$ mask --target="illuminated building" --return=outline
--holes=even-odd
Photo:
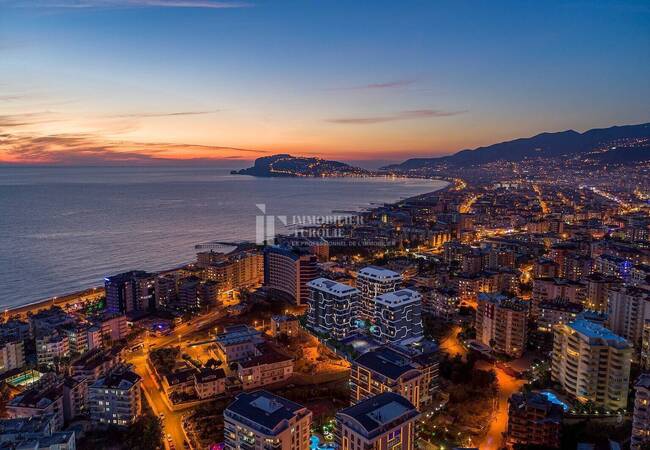
[[[370,330],[381,342],[400,343],[406,344],[419,341],[423,336],[423,330],[421,317],[422,301],[422,297],[418,292],[408,289],[403,289],[383,294],[374,299],[375,310],[374,311],[374,325]]]
[[[627,405],[627,396],[629,383],[630,363],[633,351],[630,342],[600,325],[581,318],[569,324],[559,324],[554,327],[554,337],[551,370],[551,378],[560,384],[567,393],[582,402],[590,401],[609,410],[624,409]]]
[[[513,394],[508,401],[508,423],[506,433],[506,445],[508,449],[514,449],[518,445],[529,445],[547,448],[560,448],[560,439],[563,417],[563,407],[549,400],[541,393],[526,393],[522,392]]]
[[[650,447],[650,374],[645,373],[640,376],[635,385],[635,395],[631,441],[631,450],[642,450]]]
[[[375,311],[374,303],[376,297],[386,293],[395,291],[400,287],[402,279],[401,275],[393,271],[378,267],[370,266],[362,269],[358,272],[356,280],[356,287],[359,291],[361,298],[361,307],[359,311],[359,318],[366,320],[373,320]]]
[[[475,324],[477,340],[485,345],[489,346],[499,353],[503,353],[515,357],[520,357],[526,344],[527,330],[528,302],[516,298],[510,298],[504,295],[481,293],[478,298],[478,305]]]
[[[623,337],[639,348],[642,344],[643,328],[646,321],[650,319],[650,289],[646,289],[639,287],[622,285],[611,287],[608,291],[608,328],[617,334]]]
[[[383,346],[367,352],[360,356],[352,363],[350,377],[351,400],[353,404],[383,392],[392,392],[400,394],[421,410],[432,397],[437,388],[438,361],[436,355],[425,358],[406,354],[391,346]]]
[[[279,396],[263,390],[250,393],[240,393],[235,399],[223,412],[225,450],[248,449],[287,450],[304,450],[309,448],[310,440],[310,429],[312,421],[312,412],[303,406]]]
[[[332,337],[338,339],[345,338],[354,328],[354,322],[357,317],[360,306],[359,292],[356,288],[324,278],[318,278],[307,283],[310,290],[310,294],[308,302],[309,308],[307,316],[307,324],[314,331],[327,333]]]
[[[401,395],[391,392],[385,392],[366,399],[354,405],[339,411],[336,415],[336,440],[341,450],[383,449],[399,450],[413,450],[415,446],[415,434],[416,422],[420,414],[414,405]]]
[[[307,283],[316,278],[318,274],[317,257],[305,251],[276,246],[272,246],[265,249],[264,279],[265,286],[271,289],[285,294],[298,305],[301,305],[309,299],[309,290]]]

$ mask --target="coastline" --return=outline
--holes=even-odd
[[[24,317],[31,313],[33,314],[54,306],[67,307],[79,304],[83,305],[88,302],[95,301],[105,295],[104,285],[98,285],[78,291],[38,300],[22,305],[5,308],[3,314],[4,320]],[[447,190],[453,185],[453,181],[442,178],[430,178],[424,177],[402,176],[405,178],[429,179],[433,181],[445,181],[447,185],[436,190],[394,201],[384,203],[384,205],[396,205],[402,202],[425,199]],[[163,273],[178,269],[178,267],[162,270],[156,273]],[[365,211],[371,211],[379,207],[374,206]],[[391,175],[382,175],[389,177]]]

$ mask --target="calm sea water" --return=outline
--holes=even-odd
[[[229,170],[220,168],[142,168],[0,167],[0,308],[15,306],[101,284],[104,276],[132,269],[156,271],[191,261],[195,258],[195,244],[212,240],[253,240],[255,236],[255,218],[259,211],[255,204],[266,204],[268,215],[324,215],[336,210],[360,210],[374,203],[389,202],[442,188],[446,183],[432,180],[265,178],[229,175]]]

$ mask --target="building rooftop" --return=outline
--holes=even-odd
[[[381,433],[394,426],[419,416],[419,412],[407,399],[400,395],[392,392],[384,392],[384,393],[371,397],[345,409],[340,410],[337,414],[337,418],[369,438]],[[351,419],[354,423],[349,423]]]
[[[340,297],[353,295],[358,293],[358,290],[355,288],[346,284],[341,283],[325,278],[317,278],[307,283],[308,287],[321,290]]]
[[[635,388],[639,388],[639,387],[647,389],[650,389],[650,373],[644,373],[640,375],[635,384]]]
[[[602,340],[607,342],[607,345],[611,345],[619,347],[629,347],[630,343],[624,338],[612,332],[612,331],[597,323],[581,318],[576,320],[568,325],[573,330],[582,335],[587,337],[590,340]]]
[[[245,420],[261,427],[266,430],[267,434],[274,434],[287,427],[289,419],[307,409],[303,406],[264,390],[260,390],[249,393],[240,393],[235,399],[224,411],[224,415],[239,416]],[[233,418],[239,420],[238,416]]]
[[[96,388],[128,390],[140,381],[141,377],[135,373],[129,370],[122,372],[115,372],[105,377],[99,379],[90,386]]]
[[[421,295],[416,291],[409,289],[403,289],[383,294],[375,298],[375,302],[389,306],[396,306],[413,303],[420,302],[421,300]]]
[[[385,346],[382,346],[363,354],[356,359],[355,363],[371,370],[391,380],[396,380],[408,372],[416,369],[405,356]]]
[[[401,275],[391,270],[375,266],[368,266],[358,271],[358,276],[362,276],[368,278],[379,281],[401,280]]]

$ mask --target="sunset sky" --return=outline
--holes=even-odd
[[[646,1],[407,1],[299,0],[295,1],[131,0],[0,0],[0,162],[74,164],[153,163],[163,158],[245,160],[280,152],[345,160],[401,160],[413,156],[434,156],[546,131],[577,130],[650,121],[650,4]]]

